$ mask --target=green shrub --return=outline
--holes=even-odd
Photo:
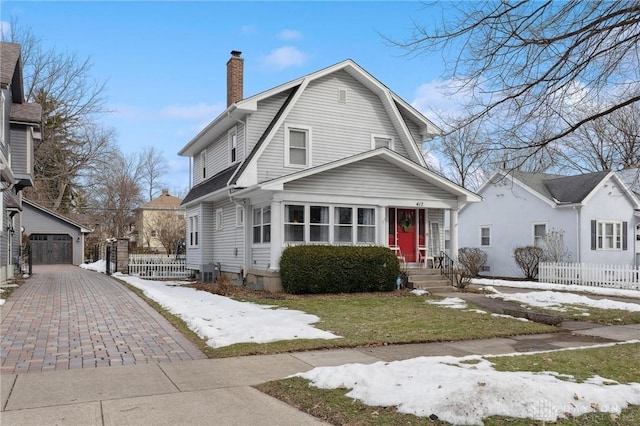
[[[397,258],[391,250],[385,247],[375,246],[368,246],[364,247],[354,246],[301,245],[288,247],[283,251],[280,263],[280,275],[283,288],[287,293],[298,294],[346,293],[359,292],[390,291],[394,289],[399,272],[399,263]]]

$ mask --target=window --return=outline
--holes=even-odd
[[[597,221],[597,249],[602,250],[622,250],[623,232],[623,226],[622,222],[613,222]]]
[[[285,166],[305,167],[309,165],[310,153],[310,147],[311,131],[309,128],[293,127],[287,127],[285,133]]]
[[[198,246],[198,240],[199,220],[199,215],[189,216],[189,246]]]
[[[1,144],[5,144],[5,127],[6,123],[5,118],[5,95],[3,91],[1,94],[0,92],[0,142]]]
[[[357,211],[358,226],[357,227],[357,243],[375,243],[375,209],[371,208],[358,208]]]
[[[260,207],[253,209],[253,243],[270,243],[270,227],[271,217],[270,206]]]
[[[235,128],[234,129],[230,131],[228,135],[229,143],[229,155],[230,163],[232,164],[236,162],[237,160],[237,132]]]
[[[346,104],[347,102],[347,90],[345,89],[338,89],[338,103]]]
[[[388,149],[393,149],[393,138],[389,136],[372,134],[371,137],[371,149],[377,149],[383,147],[390,148]]]
[[[547,225],[543,223],[533,224],[533,246],[542,248],[545,243],[545,239],[547,232]]]
[[[241,206],[236,206],[236,227],[242,227],[244,224],[244,208]]]
[[[481,227],[480,230],[480,245],[486,247],[490,246],[491,240],[491,228],[489,227]]]
[[[222,230],[223,228],[223,208],[218,208],[220,209],[216,209],[215,216],[215,229],[218,230]]]
[[[201,160],[202,179],[206,179],[206,160],[207,162],[206,150],[202,152],[200,156],[201,157],[200,161]]]
[[[150,237],[153,238],[157,238],[157,231],[155,230],[151,230],[150,233]]]
[[[352,243],[352,227],[353,223],[352,212],[352,207],[335,207],[334,212],[334,241],[337,243]]]
[[[309,231],[309,238],[311,242],[329,242],[329,207],[325,206],[310,206],[309,211],[310,224]]]
[[[284,222],[285,232],[285,242],[305,242],[305,236],[304,232],[305,222],[305,207],[302,205],[285,205],[285,212]]]

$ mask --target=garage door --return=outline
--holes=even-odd
[[[72,245],[72,238],[68,235],[46,234],[33,234],[29,236],[32,250],[33,264],[73,264]]]

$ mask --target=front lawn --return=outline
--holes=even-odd
[[[398,413],[394,407],[379,407],[369,406],[346,396],[348,389],[320,389],[309,385],[307,380],[296,377],[262,384],[254,387],[266,393],[331,424],[341,425],[445,425],[449,423],[418,416]],[[550,352],[528,355],[492,357],[488,359],[495,364],[495,369],[501,371],[553,371],[574,376],[576,381],[581,382],[590,377],[597,375],[623,383],[640,383],[640,367],[638,363],[639,343],[631,344]],[[602,425],[634,426],[640,424],[640,406],[632,406],[623,410],[620,415],[597,412],[562,420],[552,424],[565,426]],[[483,420],[486,426],[528,426],[542,424],[533,420],[509,417],[493,416]]]
[[[331,340],[291,340],[262,344],[244,343],[216,349],[209,351],[212,357],[223,357],[273,353],[330,348],[342,348],[375,345],[432,342],[503,337],[517,335],[556,332],[558,328],[535,323],[482,314],[468,310],[449,309],[425,303],[429,298],[422,296],[415,296],[405,291],[385,294],[369,294],[295,297],[284,299],[267,299],[253,298],[244,300],[256,303],[303,311],[318,316],[321,320],[314,326],[343,337]]]

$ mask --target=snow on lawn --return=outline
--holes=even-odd
[[[209,346],[217,348],[243,342],[262,343],[295,339],[333,339],[341,337],[319,329],[310,325],[320,321],[319,317],[296,310],[280,309],[270,306],[235,301],[230,298],[180,286],[185,283],[170,281],[153,281],[116,273],[114,276],[143,291],[146,295],[185,321],[191,330],[206,341]],[[104,270],[104,264],[82,264],[83,269]]]
[[[321,367],[296,375],[311,380],[314,386],[325,388],[348,388],[352,390],[347,395],[373,406],[397,406],[400,412],[429,417],[433,414],[442,420],[461,425],[481,425],[484,417],[499,415],[553,422],[569,414],[575,416],[594,411],[617,413],[629,405],[640,405],[640,383],[619,384],[599,377],[594,377],[582,383],[577,383],[566,376],[551,372],[497,372],[486,356],[473,355],[465,357],[442,356],[438,357],[423,357],[393,362],[379,362],[367,365],[349,364],[333,367]],[[150,297],[181,318],[214,348],[241,342],[265,342],[303,338],[321,338],[330,339],[339,337],[327,332],[316,329],[309,325],[319,321],[318,317],[298,311],[280,309],[244,302],[236,302],[229,298],[180,286],[179,282],[158,282],[117,274],[117,277],[142,290]],[[450,308],[462,309],[467,306],[462,299],[450,298],[438,302],[429,301]],[[560,299],[559,293],[549,292],[548,298],[565,303],[576,303],[578,296],[568,295],[568,299]],[[81,266],[104,272],[104,262]],[[619,309],[619,305],[607,301],[604,307]]]
[[[635,312],[640,312],[640,304],[622,302],[606,299],[593,299],[585,296],[569,293],[549,291],[537,291],[507,294],[495,290],[496,294],[486,295],[490,298],[496,298],[523,303],[532,306],[557,310],[565,313],[568,310],[562,305],[579,305],[603,309],[612,309],[625,310]]]
[[[606,296],[616,296],[632,298],[640,298],[640,290],[631,290],[607,288],[596,287],[577,285],[570,285],[546,283],[527,281],[518,281],[494,279],[482,278],[475,278],[471,280],[471,284],[499,287],[523,288],[530,289],[553,290],[572,292],[588,293]]]
[[[313,386],[326,389],[346,388],[350,390],[346,395],[371,406],[396,406],[399,412],[425,417],[435,415],[440,419],[458,425],[483,425],[482,418],[497,415],[553,422],[568,415],[575,416],[597,411],[619,414],[626,406],[640,404],[640,383],[621,384],[599,377],[593,377],[582,383],[577,383],[570,377],[552,372],[504,372],[495,370],[492,363],[484,357],[473,355],[464,357],[443,356],[423,357],[400,361],[369,364],[349,364],[331,367],[320,367],[295,375],[310,380]]]

